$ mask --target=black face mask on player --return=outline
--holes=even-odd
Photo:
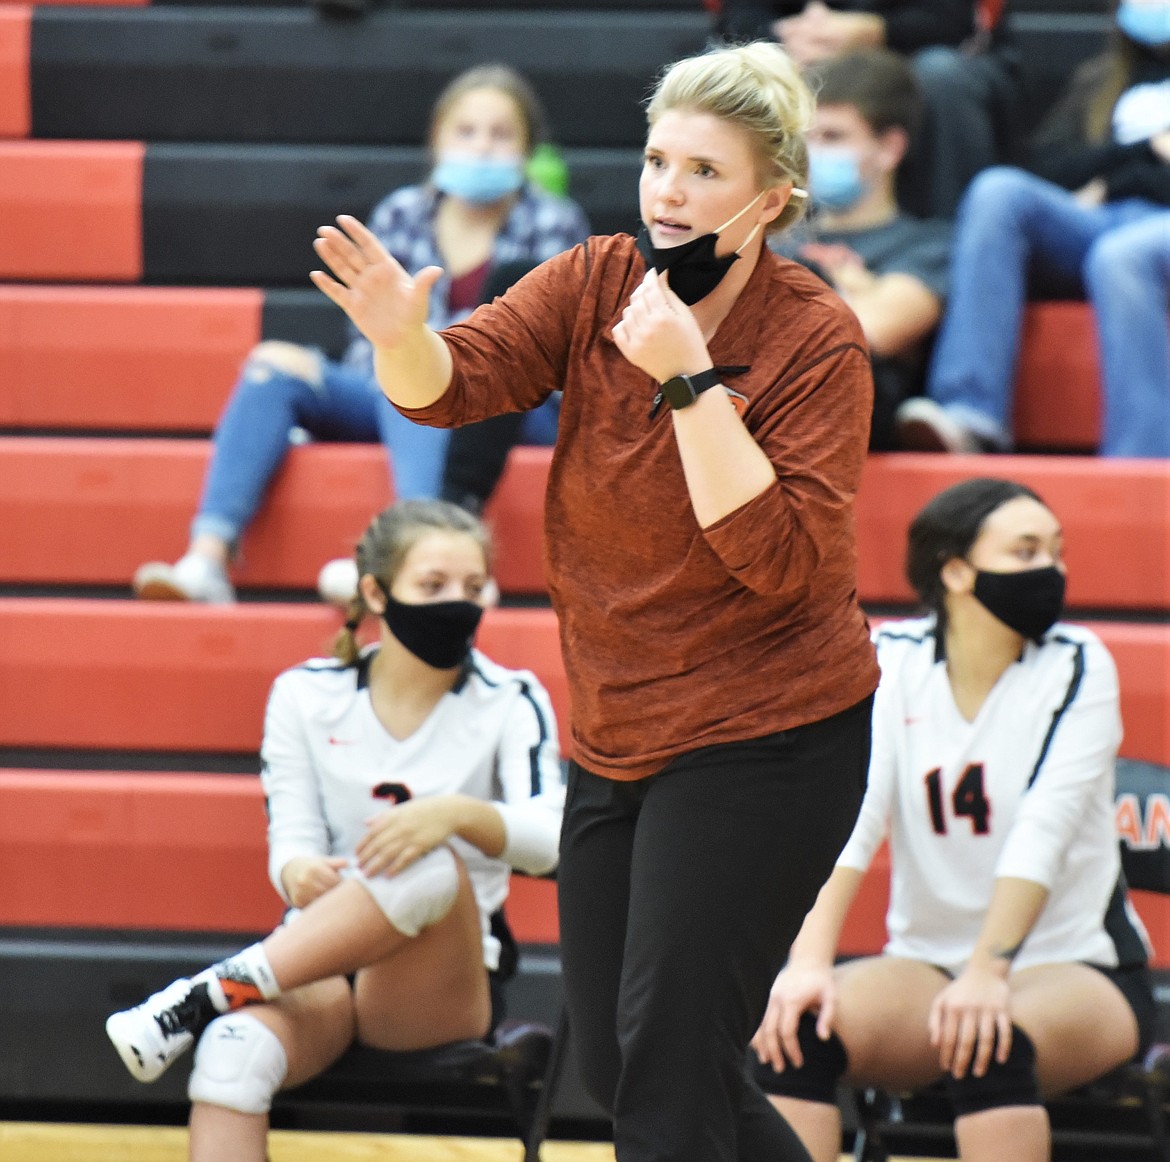
[[[670,289],[688,306],[695,304],[712,292],[719,284],[739,255],[761,226],[757,224],[738,249],[724,256],[716,256],[715,250],[720,234],[753,206],[766,191],[762,191],[751,202],[716,230],[673,247],[660,248],[653,245],[647,228],[644,224],[636,237],[636,245],[648,268],[652,267],[661,274],[667,273]]]
[[[1000,621],[1026,638],[1037,641],[1058,621],[1063,611],[1066,583],[1064,573],[1053,565],[1016,572],[997,572],[977,570],[973,593],[976,599]]]
[[[400,602],[391,596],[386,586],[379,581],[386,602],[382,617],[393,636],[409,651],[426,664],[437,669],[451,669],[461,664],[468,655],[484,609],[479,604],[469,601],[450,601],[416,604]]]

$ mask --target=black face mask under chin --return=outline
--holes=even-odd
[[[411,653],[426,664],[437,669],[451,669],[461,664],[468,655],[484,609],[472,601],[453,601],[413,604],[398,601],[391,596],[385,586],[378,581],[386,602],[382,617],[393,636]]]
[[[977,570],[973,593],[976,599],[1000,621],[1026,638],[1037,641],[1059,620],[1063,610],[1066,583],[1064,574],[1054,566],[1015,572],[996,572]]]
[[[758,223],[740,246],[730,254],[717,257],[715,248],[721,233],[751,209],[765,195],[762,190],[755,198],[716,230],[673,247],[661,248],[653,246],[647,227],[643,224],[636,238],[636,245],[648,268],[652,267],[660,274],[667,273],[669,288],[687,305],[692,306],[714,291],[744,248],[760,228]]]
[[[647,228],[643,225],[637,236],[636,244],[648,267],[652,267],[660,273],[667,273],[670,288],[688,307],[703,299],[716,288],[739,255],[735,252],[719,257],[714,253],[719,234],[709,233],[671,248],[658,248],[652,244]]]

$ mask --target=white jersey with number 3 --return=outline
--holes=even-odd
[[[269,875],[278,892],[286,898],[280,874],[290,859],[300,856],[353,856],[371,817],[405,799],[459,793],[494,803],[504,822],[506,847],[496,859],[455,836],[449,842],[466,865],[481,914],[486,963],[494,968],[500,946],[488,930],[489,916],[504,904],[512,867],[538,875],[555,868],[564,795],[554,714],[547,692],[531,672],[506,669],[474,650],[455,688],[443,695],[423,723],[407,739],[397,740],[385,729],[373,709],[366,680],[373,651],[368,649],[355,667],[331,659],[314,659],[279,675],[272,688],[266,713],[261,776],[269,814]]]
[[[972,723],[956,707],[931,618],[886,623],[874,633],[882,675],[875,701],[873,749],[868,786],[858,823],[838,862],[863,871],[887,834],[892,864],[887,953],[917,959],[957,972],[966,962],[978,936],[998,876],[1019,878],[1042,884],[1049,892],[1048,902],[1014,962],[1016,969],[1042,963],[1083,961],[1109,967],[1144,962],[1149,950],[1144,931],[1120,889],[1120,862],[1114,818],[1114,762],[1121,739],[1118,680],[1112,657],[1092,631],[1060,622],[1037,644],[1027,643],[1019,660],[1000,677]]]

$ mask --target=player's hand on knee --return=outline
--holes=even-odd
[[[375,347],[388,350],[396,347],[412,332],[425,327],[429,311],[430,291],[443,273],[439,267],[427,267],[412,276],[394,259],[370,230],[354,217],[342,214],[337,219],[337,226],[321,226],[313,245],[317,254],[328,267],[330,273],[317,270],[310,273],[311,282],[344,311]]]
[[[357,845],[355,853],[362,872],[369,878],[380,874],[394,875],[404,870],[423,856],[448,840],[454,832],[456,824],[448,797],[439,796],[434,798],[412,799],[392,806],[367,819],[367,833]]]
[[[1010,990],[1005,977],[994,968],[970,966],[939,993],[931,1007],[929,1025],[931,1043],[939,1049],[940,1068],[959,1079],[970,1072],[979,1078],[985,1074],[994,1054],[1000,1062],[1006,1060],[1011,1044]]]
[[[807,1011],[817,1011],[817,1034],[822,1040],[828,1038],[835,1013],[836,993],[832,965],[791,963],[779,973],[772,987],[764,1017],[751,1043],[759,1059],[781,1073],[788,1063],[799,1069],[804,1063],[798,1036],[798,1028],[801,1017]]]

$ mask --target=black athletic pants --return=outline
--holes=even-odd
[[[618,1162],[805,1162],[809,1156],[745,1071],[745,1050],[764,1012],[771,983],[854,824],[866,781],[872,698],[826,720],[754,740],[700,749],[674,759],[661,772],[634,782],[609,781],[571,764],[558,875],[563,970],[572,1038],[586,1088],[612,1114]]]

